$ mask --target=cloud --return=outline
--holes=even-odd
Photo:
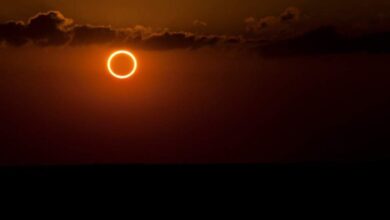
[[[118,34],[117,31],[109,27],[103,27],[96,26],[85,25],[81,26],[77,26],[73,27],[70,33],[72,34],[72,39],[71,44],[74,45],[80,45],[101,44],[105,44],[114,42],[117,38]]]
[[[15,46],[19,46],[23,45],[27,43],[27,39],[24,35],[25,27],[23,23],[17,22],[6,22],[8,23],[4,23],[0,24],[0,41],[6,42],[7,44]]]
[[[295,37],[286,40],[274,42],[267,45],[259,46],[256,48],[257,52],[263,56],[270,57],[292,56],[303,55],[339,54],[344,53],[390,53],[390,32],[382,32],[358,35],[359,36],[349,36],[341,33],[333,26],[324,26]]]
[[[280,16],[280,20],[282,23],[285,22],[298,21],[300,18],[301,14],[301,10],[295,7],[288,7]]]
[[[153,34],[149,37],[143,41],[143,46],[147,49],[156,49],[160,50],[175,49],[179,49],[188,48],[192,46],[193,46],[196,41],[195,39],[195,35],[189,33],[179,32],[164,32],[166,33],[158,34]]]
[[[295,7],[289,7],[283,11],[279,16],[268,16],[258,19],[254,17],[249,17],[244,20],[246,27],[247,32],[252,33],[258,34],[265,30],[269,30],[270,28],[274,28],[282,26],[290,23],[299,21],[301,16],[301,10]]]
[[[64,17],[60,12],[54,11],[44,13],[40,13],[33,17],[29,19],[27,23],[21,22],[12,21],[0,24],[0,39],[8,44],[15,46],[20,46],[25,44],[30,41],[38,45],[43,46],[62,45],[69,41],[70,37],[67,33],[67,28],[72,24],[72,20]]]
[[[204,34],[180,31],[171,31],[165,27],[157,29],[138,25],[132,27],[119,29],[106,26],[98,26],[74,24],[72,19],[66,18],[57,10],[44,13],[39,13],[26,21],[11,21],[0,23],[0,43],[12,46],[22,46],[30,43],[41,47],[54,46],[82,46],[96,44],[106,44],[128,46],[138,49],[149,50],[197,49],[205,47],[222,48],[231,48],[240,50],[251,51],[266,57],[271,57],[341,53],[354,53],[358,52],[377,53],[390,53],[390,31],[383,30],[375,32],[363,32],[359,34],[341,34],[335,26],[327,26],[299,32],[294,30],[293,34],[283,34],[284,38],[280,38],[273,36],[264,39],[264,34],[258,35],[224,35]],[[300,20],[301,13],[299,9],[290,7],[277,17],[270,16],[259,19],[252,17],[246,18],[247,31],[255,32],[260,30],[291,23]]]
[[[219,43],[223,43],[226,38],[223,36],[213,36],[209,35],[205,36],[197,35],[192,33],[180,32],[167,32],[160,34],[154,34],[149,37],[143,41],[144,48],[149,49],[159,50],[178,49],[197,49],[203,47],[210,47],[215,46]]]
[[[64,17],[60,12],[56,11],[52,11],[45,13],[40,13],[30,19],[25,27],[25,31],[26,37],[32,40],[35,44],[40,45],[62,45],[69,41],[70,37],[67,33],[67,29],[73,22],[72,20]]]
[[[95,44],[127,44],[141,49],[154,50],[187,49],[194,49],[226,44],[227,46],[240,42],[239,38],[215,35],[204,35],[187,32],[176,32],[165,29],[154,29],[138,25],[130,28],[120,29],[115,29],[110,27],[102,26],[85,25],[73,24],[72,19],[67,18],[57,11],[51,11],[44,13],[40,13],[29,19],[27,23],[13,21],[4,23],[0,23],[0,40],[9,45],[16,46],[21,46],[30,43],[39,46],[59,46],[63,45],[80,46]],[[197,21],[193,25],[203,26],[207,25],[205,22]]]

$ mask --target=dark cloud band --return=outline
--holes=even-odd
[[[8,22],[0,24],[0,40],[4,42],[8,45],[17,46],[21,46],[30,43],[40,46],[56,46],[65,45],[78,46],[96,44],[130,44],[142,49],[157,50],[182,49],[194,49],[204,47],[213,46],[225,43],[233,43],[233,37],[210,35],[204,36],[185,32],[155,31],[141,26],[137,26],[133,28],[123,29],[114,29],[109,27],[86,25],[74,25],[72,20],[64,17],[59,11],[52,11],[45,13],[40,13],[30,19],[27,23],[21,22]]]
[[[74,24],[72,19],[67,18],[57,11],[44,12],[30,18],[27,22],[11,21],[0,24],[0,41],[10,46],[22,46],[28,44],[33,44],[39,46],[79,46],[95,44],[108,44],[130,46],[134,48],[148,50],[194,49],[205,47],[231,47],[255,52],[264,56],[271,57],[336,53],[351,53],[358,52],[381,53],[390,53],[390,32],[380,32],[368,34],[363,34],[353,37],[347,37],[341,34],[332,26],[318,28],[299,35],[295,34],[282,40],[278,38],[265,40],[261,35],[249,36],[207,35],[185,32],[175,32],[164,29],[160,30],[155,30],[141,26],[124,29],[115,29],[110,27]],[[248,18],[245,23],[250,26],[249,30],[267,27],[274,21],[287,24],[299,20],[300,10],[290,6],[278,17],[257,20],[253,18]],[[264,21],[268,22],[265,26]]]
[[[263,56],[272,57],[306,55],[310,55],[350,53],[390,53],[390,32],[370,33],[352,37],[342,34],[333,26],[324,26],[287,40],[280,41],[257,47],[257,52]]]
[[[53,11],[52,12],[40,13],[33,17],[29,19],[27,23],[19,22],[9,22],[0,24],[0,39],[8,44],[16,46],[20,46],[30,42],[40,46],[52,46],[63,45],[69,41],[70,37],[68,33],[68,26],[72,24],[72,20],[64,17],[61,13]]]

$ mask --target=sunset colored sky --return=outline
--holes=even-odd
[[[390,54],[390,0],[335,1],[281,0],[267,1],[245,0],[136,0],[132,1],[118,0],[32,0],[28,1],[2,0],[0,12],[0,123],[0,165],[23,164],[168,163],[244,163],[337,160],[341,161],[372,158],[390,158],[388,130],[390,108],[388,101],[390,76],[388,69]],[[131,50],[140,62],[137,73],[128,80],[118,80],[108,73],[106,63],[109,56],[118,49]]]

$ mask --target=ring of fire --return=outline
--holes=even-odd
[[[130,52],[125,50],[119,50],[110,55],[110,56],[107,62],[107,67],[111,75],[119,79],[125,79],[131,77],[136,71],[138,66],[136,57]],[[129,56],[132,59],[133,63],[133,67],[131,71],[128,74],[124,75],[120,75],[116,73],[112,70],[111,63],[114,58],[118,55],[123,55],[121,54]]]

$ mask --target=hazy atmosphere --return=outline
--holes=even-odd
[[[95,1],[90,0],[76,1],[48,0],[14,1],[3,0],[0,15],[0,100],[1,106],[0,113],[0,165],[32,164],[223,163],[262,163],[318,161],[342,161],[376,159],[389,159],[389,77],[388,65],[390,54],[390,1],[326,1],[287,0],[265,1],[246,0],[128,1],[123,0]],[[111,76],[107,69],[107,58],[116,50],[128,50],[134,54],[138,62],[137,72],[128,79],[120,80]],[[115,70],[131,68],[124,64],[115,64]]]

